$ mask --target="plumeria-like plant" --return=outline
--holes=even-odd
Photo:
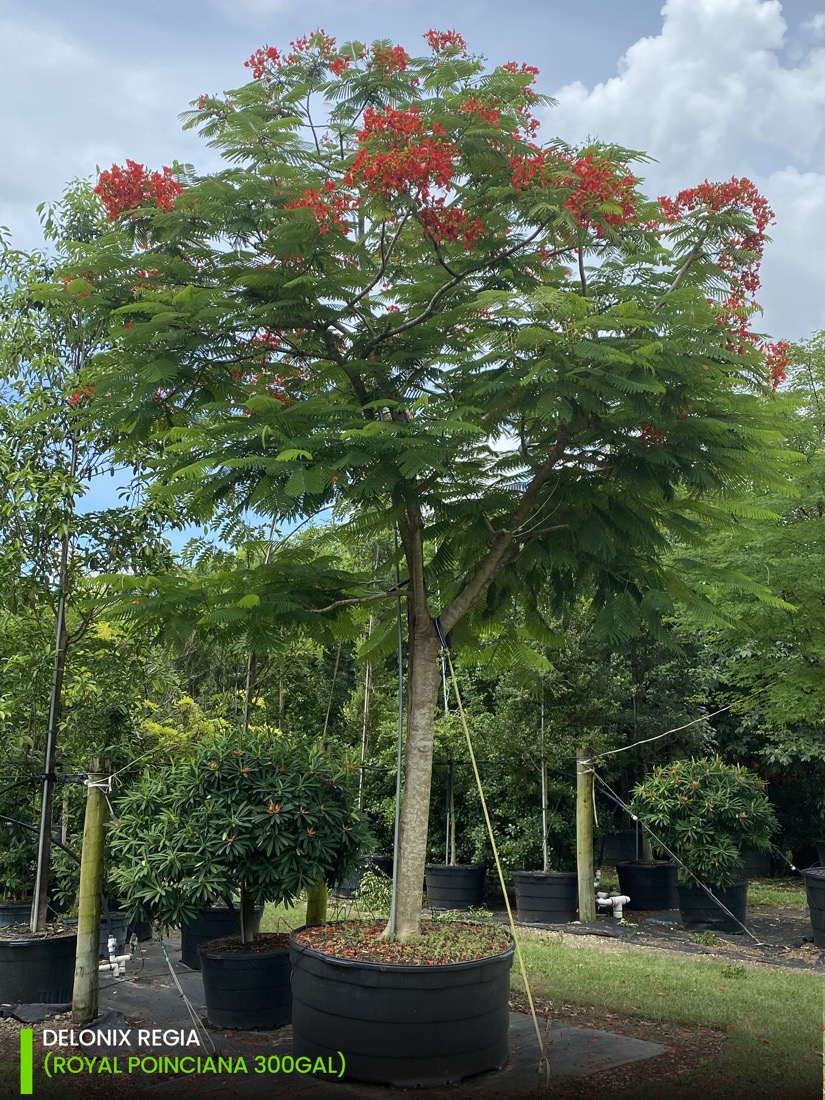
[[[155,921],[167,927],[195,917],[206,907],[220,900],[232,908],[234,896],[240,897],[239,922],[244,943],[252,939],[252,914],[256,903],[291,901],[308,888],[340,880],[355,863],[365,840],[365,826],[357,811],[349,780],[352,770],[344,763],[334,763],[320,750],[295,743],[277,731],[229,732],[201,741],[192,756],[165,767],[149,769],[119,803],[110,841],[114,865],[111,875],[123,903],[136,917]]]
[[[766,794],[764,781],[744,766],[726,764],[718,758],[683,760],[655,768],[652,774],[634,789],[632,803],[634,809],[653,832],[680,860],[679,880],[688,884],[698,880],[722,889],[739,880],[742,874],[742,853],[747,850],[767,852],[771,849],[770,839],[778,825]]]

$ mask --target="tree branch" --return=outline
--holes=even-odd
[[[479,601],[504,566],[506,557],[521,529],[529,517],[542,488],[553,469],[564,458],[564,449],[568,440],[564,426],[560,425],[556,441],[544,463],[537,469],[525,490],[520,503],[514,514],[509,528],[498,532],[489,551],[466,586],[440,616],[443,631],[447,634],[463,616]]]

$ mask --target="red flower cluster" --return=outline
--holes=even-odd
[[[512,170],[511,183],[515,190],[524,190],[532,184],[544,188],[555,182],[562,188],[575,188],[563,204],[573,215],[578,224],[585,228],[594,226],[597,237],[602,235],[605,226],[622,226],[636,218],[635,178],[622,166],[618,167],[606,158],[600,158],[591,153],[579,158],[557,153],[550,155],[535,147],[533,153],[512,155],[509,162]],[[615,206],[618,210],[605,210],[604,206]]]
[[[324,189],[309,189],[297,200],[285,205],[284,209],[309,208],[315,216],[322,234],[327,234],[333,226],[345,234],[349,233],[351,228],[344,219],[346,214],[357,206],[357,198],[346,194],[336,193],[335,182],[327,180],[324,185]]]
[[[526,190],[535,180],[536,186],[545,187],[549,185],[550,179],[547,156],[537,148],[533,154],[519,154],[511,156],[509,163],[512,170],[511,184],[515,190]]]
[[[344,71],[350,67],[350,57],[338,57],[329,62],[329,68],[334,75],[340,77]]]
[[[500,112],[498,108],[482,102],[475,98],[471,97],[462,104],[458,109],[460,113],[470,116],[474,116],[493,125],[498,125],[500,117]]]
[[[78,407],[82,402],[84,398],[90,398],[93,394],[93,386],[88,386],[81,389],[76,389],[67,400],[67,404],[74,408]]]
[[[515,62],[510,61],[502,66],[503,69],[512,73],[524,75],[528,74],[534,76],[539,75],[540,70],[536,67],[523,63],[519,65]]]
[[[467,55],[466,43],[462,36],[457,32],[453,30],[441,32],[430,29],[422,36],[434,52],[439,53],[449,50],[461,50],[461,56],[466,57]]]
[[[436,244],[446,241],[461,241],[466,251],[472,251],[475,244],[483,233],[484,229],[481,218],[469,219],[465,213],[456,206],[445,206],[445,200],[441,197],[422,210],[421,217],[425,232]]]
[[[150,172],[141,164],[127,159],[125,169],[117,165],[100,173],[98,184],[94,190],[101,200],[110,220],[114,221],[125,212],[152,204],[164,210],[171,209],[173,200],[185,190],[173,177],[169,167],[163,167],[162,172]]]
[[[402,46],[377,46],[373,48],[369,66],[381,69],[386,77],[396,72],[405,71],[408,67],[410,57]]]
[[[360,148],[344,180],[346,186],[362,186],[385,199],[413,191],[422,204],[429,200],[433,186],[444,188],[448,186],[454,174],[455,145],[446,139],[446,133],[438,123],[434,125],[431,136],[426,134],[418,108],[398,110],[388,107],[383,110],[368,108],[364,117],[364,127],[357,135]]]
[[[279,50],[273,47],[264,47],[257,50],[244,62],[244,66],[252,69],[253,79],[261,79],[272,68],[280,68],[285,62]]]
[[[571,165],[572,176],[561,181],[562,186],[575,185],[576,189],[564,204],[572,213],[578,224],[585,228],[595,224],[597,237],[601,235],[603,225],[621,226],[635,219],[635,178],[630,174],[617,173],[616,166],[606,159],[597,159],[592,153],[573,161]],[[610,211],[602,210],[605,205],[617,206],[620,210]]]
[[[772,392],[776,391],[780,384],[787,379],[787,368],[793,363],[789,353],[789,343],[783,340],[773,343],[763,343],[761,350],[763,351],[766,357],[766,363],[770,377]]]
[[[741,295],[733,295],[723,301],[716,318],[718,324],[726,329],[726,346],[728,351],[738,354],[744,354],[748,346],[755,348],[765,356],[767,377],[773,393],[787,377],[787,368],[793,363],[789,353],[789,344],[785,341],[770,342],[762,340],[750,329],[750,317],[755,307],[748,304]]]
[[[638,437],[647,451],[653,446],[663,447],[665,443],[666,435],[664,431],[647,421],[641,421],[639,427],[640,429]]]
[[[761,286],[758,272],[764,247],[765,230],[773,223],[774,215],[766,200],[750,180],[734,178],[722,183],[711,183],[706,180],[696,187],[681,191],[674,200],[663,196],[659,198],[663,219],[667,222],[678,222],[687,212],[700,211],[711,213],[738,208],[751,211],[756,229],[755,233],[741,235],[731,234],[717,261],[718,265],[725,271],[735,271],[742,264],[733,258],[732,251],[746,251],[754,253],[754,258],[737,272],[736,280],[747,293],[753,293]]]

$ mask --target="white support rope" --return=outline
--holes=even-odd
[[[543,1037],[539,1026],[531,989],[518,938],[490,817],[468,725],[450,652],[443,634],[439,620],[435,620],[435,626],[442,644],[442,654],[446,655],[458,711],[461,719],[470,758],[495,863],[503,895],[515,951],[533,1022],[540,1053],[539,1072],[544,1071],[546,1084],[549,1088],[550,1076],[550,1069]]]
[[[199,1035],[205,1038],[208,1043],[200,1042],[204,1047],[208,1044],[213,1054],[216,1053],[216,1048],[211,1036],[204,1027],[194,1008],[182,988],[167,952],[162,934],[158,933],[157,938],[174,983],[182,999],[195,1028]]]

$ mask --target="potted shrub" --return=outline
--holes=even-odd
[[[236,914],[237,934],[199,944],[208,1018],[214,1026],[234,1028],[275,1027],[288,1022],[291,1014],[287,936],[280,934],[255,934],[254,907],[269,901],[286,903],[322,882],[332,883],[357,861],[365,832],[348,785],[348,769],[314,747],[296,744],[275,730],[219,733],[201,741],[191,756],[161,769],[150,769],[120,803],[111,843],[116,862],[111,874],[120,891],[121,901],[135,919],[150,919],[167,928],[195,918],[209,906],[220,901]]]
[[[739,932],[746,915],[747,881],[742,879],[742,851],[770,851],[770,837],[777,825],[774,813],[765,793],[765,782],[745,767],[726,764],[717,758],[683,760],[659,767],[633,790],[632,807],[679,861],[677,890],[684,927],[700,930]],[[704,892],[700,883],[710,886],[714,895],[734,915],[734,920]]]

